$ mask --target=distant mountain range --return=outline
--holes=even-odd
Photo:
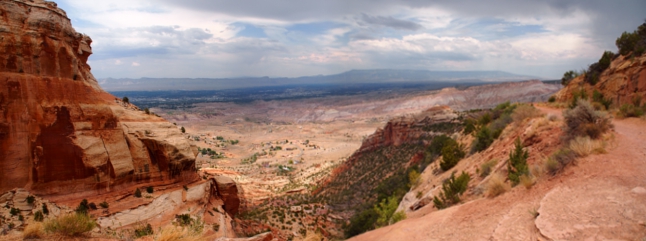
[[[100,86],[108,91],[150,91],[183,90],[189,91],[196,90],[216,90],[271,86],[306,85],[329,85],[401,83],[421,83],[444,82],[466,83],[483,82],[501,82],[540,79],[536,77],[519,75],[501,71],[443,71],[374,69],[372,70],[353,70],[333,75],[306,76],[293,78],[279,77],[251,77],[229,78],[153,78],[127,79],[98,79]]]

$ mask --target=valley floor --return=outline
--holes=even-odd
[[[630,118],[622,120],[614,120],[614,140],[607,150],[606,154],[593,155],[578,159],[575,165],[567,167],[563,172],[553,177],[544,174],[530,190],[519,185],[510,191],[495,198],[479,198],[455,207],[437,211],[430,205],[408,215],[408,219],[392,225],[365,233],[349,240],[611,240],[640,240],[646,236],[646,122],[641,119]],[[562,118],[560,110],[541,107],[542,112],[557,115]]]

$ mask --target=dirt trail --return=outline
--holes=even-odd
[[[555,177],[543,176],[529,191],[520,185],[508,192],[496,198],[480,198],[467,203],[440,211],[436,211],[429,205],[417,211],[409,218],[396,224],[365,233],[350,240],[610,240],[642,240],[646,235],[646,143],[646,121],[634,119],[613,120],[615,127],[615,139],[611,145],[606,148],[608,153],[580,158],[575,165],[567,168]],[[561,110],[539,107],[540,111],[562,117]]]

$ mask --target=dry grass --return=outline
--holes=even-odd
[[[538,179],[545,173],[545,167],[543,163],[543,165],[535,164],[533,165],[532,165],[530,169],[531,175]]]
[[[164,227],[155,237],[155,241],[198,241],[205,240],[199,236],[188,231],[188,229],[170,225]]]
[[[485,195],[490,198],[492,198],[500,195],[504,193],[510,189],[510,187],[505,183],[505,179],[503,175],[499,173],[494,173],[489,179],[487,183],[486,188]]]
[[[589,137],[577,137],[570,142],[569,147],[578,157],[583,157],[587,156],[591,154],[595,154],[606,153],[605,146],[605,142],[601,140],[593,140]]]
[[[547,117],[547,118],[550,122],[554,122],[559,120],[559,117],[558,116],[553,114],[549,114]]]
[[[526,119],[529,119],[542,116],[542,112],[533,106],[531,105],[523,104],[519,104],[511,115],[512,118],[514,122],[519,123]]]
[[[45,233],[43,224],[40,222],[30,222],[26,227],[23,232],[23,239],[39,239],[44,237]]]
[[[489,175],[497,163],[498,161],[495,159],[493,159],[482,164],[480,170],[480,175],[481,177],[485,177]]]
[[[44,226],[46,232],[50,233],[59,234],[67,236],[79,236],[90,231],[96,227],[96,222],[87,215],[74,213],[60,216],[54,219],[47,221]]]
[[[519,179],[521,184],[527,189],[531,189],[531,188],[535,183],[536,178],[530,175],[521,175]]]

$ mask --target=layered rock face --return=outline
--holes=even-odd
[[[580,76],[574,79],[564,88],[555,95],[559,101],[567,101],[572,99],[573,93],[585,90],[588,95],[592,95],[593,91],[596,90],[603,94],[605,98],[612,100],[615,105],[619,106],[623,104],[631,104],[635,98],[641,98],[646,101],[646,55],[642,55],[641,57],[627,58],[624,56],[620,56],[611,63],[610,67],[603,72],[599,77],[599,81],[593,86],[584,81],[584,76]]]
[[[17,187],[26,188],[39,195],[71,194],[83,192],[99,193],[109,191],[120,185],[149,182],[162,183],[196,180],[194,162],[196,153],[177,127],[160,118],[135,110],[101,89],[90,71],[87,61],[92,51],[90,38],[75,31],[65,13],[52,2],[36,0],[0,1],[0,194]]]

